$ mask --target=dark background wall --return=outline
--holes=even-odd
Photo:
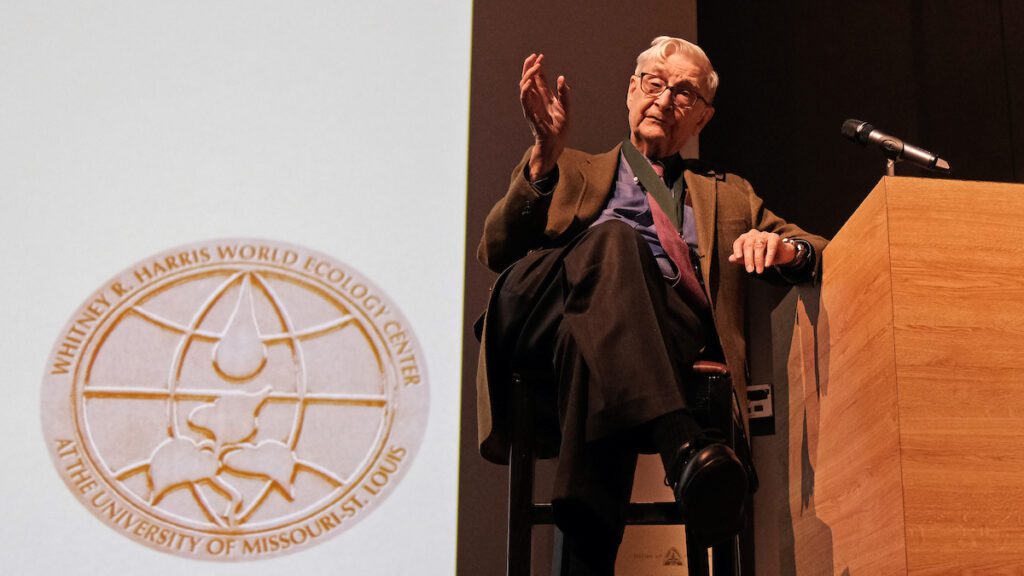
[[[694,23],[693,1],[664,0],[567,2],[477,0],[474,8],[468,197],[462,436],[458,549],[458,574],[468,576],[504,574],[505,468],[483,462],[476,449],[475,386],[477,345],[470,326],[484,307],[493,275],[476,262],[475,253],[486,212],[505,190],[510,171],[531,140],[516,97],[522,59],[532,51],[545,51],[552,76],[565,73],[574,91],[572,146],[593,152],[605,150],[626,135],[625,90],[637,54],[656,35],[696,36],[722,77],[714,118],[700,138],[701,158],[748,178],[774,211],[814,232],[833,236],[884,172],[884,160],[878,151],[857,146],[838,135],[842,120],[855,117],[943,156],[953,167],[951,178],[1024,182],[1024,0],[864,0],[856,2],[797,0],[758,3],[715,0],[698,1]],[[912,167],[899,165],[897,175],[937,177]]]
[[[833,236],[884,172],[884,162],[879,151],[857,146],[838,135],[845,118],[857,118],[942,156],[954,167],[950,178],[998,181],[1024,181],[1024,0],[873,0],[853,2],[790,1],[765,3],[703,2],[698,3],[698,36],[723,80],[716,102],[717,114],[701,137],[701,158],[747,177],[775,212],[827,236]],[[899,164],[897,175],[940,177],[912,166]]]

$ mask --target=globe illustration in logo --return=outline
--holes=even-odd
[[[213,558],[263,556],[286,552],[349,527],[392,489],[410,463],[425,424],[426,399],[421,368],[409,369],[420,353],[404,321],[373,286],[320,255],[285,245],[275,246],[274,258],[258,258],[258,245],[241,244],[226,252],[221,245],[191,247],[190,266],[165,257],[134,268],[121,284],[121,298],[89,324],[70,377],[71,440],[58,440],[56,460],[61,467],[61,442],[73,442],[85,466],[103,481],[103,489],[83,496],[91,512],[149,545]],[[129,526],[124,514],[146,520],[146,530]]]

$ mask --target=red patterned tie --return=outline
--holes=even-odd
[[[653,216],[656,233],[663,248],[678,270],[680,275],[676,288],[687,302],[695,309],[700,310],[707,308],[708,304],[706,296],[699,283],[690,256],[690,250],[674,227],[671,220],[651,194],[647,192],[647,199]],[[664,177],[664,167],[659,163],[653,163],[652,167],[659,177]]]

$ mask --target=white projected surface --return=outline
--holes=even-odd
[[[454,573],[466,148],[471,5],[468,0],[381,2],[149,1],[55,2],[43,1],[0,3],[0,178],[3,281],[0,311],[3,385],[0,403],[4,512],[0,528],[0,565],[6,574],[266,574],[441,575]],[[74,311],[112,276],[143,259],[180,245],[228,237],[265,238],[310,248],[345,263],[379,286],[404,314],[422,346],[431,387],[426,435],[411,467],[396,489],[358,524],[324,542],[287,556],[241,563],[202,562],[151,550],[99,522],[66,488],[52,462],[40,427],[40,388],[50,351]]]

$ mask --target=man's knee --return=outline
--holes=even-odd
[[[573,250],[574,255],[590,256],[599,261],[606,261],[609,257],[635,255],[641,258],[650,255],[650,250],[645,239],[630,225],[618,220],[610,220],[592,227],[588,230]]]
[[[592,227],[588,231],[584,242],[593,242],[614,244],[635,245],[641,245],[644,241],[643,237],[638,233],[634,227],[623,221],[612,219]]]

